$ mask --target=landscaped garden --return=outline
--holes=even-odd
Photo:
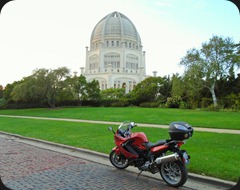
[[[68,118],[92,120],[113,121],[121,122],[127,120],[135,121],[137,123],[141,123],[168,124],[174,121],[185,121],[191,124],[194,128],[201,127],[221,128],[230,129],[240,129],[240,112],[214,112],[195,110],[167,109],[153,108],[150,109],[133,107],[125,108],[88,108],[69,108],[47,109],[34,109],[12,110],[0,110],[0,114],[30,116],[57,118]],[[42,139],[50,141],[93,150],[105,153],[109,153],[114,145],[113,137],[112,133],[107,130],[108,125],[61,121],[16,118],[0,117],[0,131],[3,131],[20,135]],[[240,175],[240,165],[239,161],[240,157],[240,134],[226,134],[203,132],[195,131],[193,135],[183,147],[191,156],[191,162],[188,167],[190,172],[220,178],[227,180],[237,181]],[[146,133],[150,141],[154,142],[160,139],[170,138],[166,129],[143,127],[137,127],[133,131],[142,131]],[[115,128],[118,126],[112,126]]]

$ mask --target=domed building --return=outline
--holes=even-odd
[[[86,78],[88,82],[94,79],[99,81],[101,91],[108,88],[126,88],[126,93],[132,90],[135,86],[137,84],[146,78],[145,59],[145,53],[142,49],[141,39],[137,30],[131,20],[121,13],[116,11],[109,14],[100,20],[94,28],[91,35],[90,44],[90,48],[86,46],[86,63],[85,68],[81,67],[81,72]]]

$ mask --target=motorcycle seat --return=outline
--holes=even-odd
[[[163,145],[168,142],[165,140],[161,140],[155,143],[147,142],[144,144],[147,149],[150,149],[157,146]]]

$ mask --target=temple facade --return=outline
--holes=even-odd
[[[127,93],[132,90],[137,84],[146,78],[145,57],[145,53],[142,49],[142,45],[140,36],[131,20],[121,13],[115,11],[109,14],[103,18],[97,23],[92,32],[90,42],[90,47],[86,47],[86,59],[85,68],[81,66],[81,72],[86,78],[88,82],[92,80],[98,80],[100,85],[100,89],[103,90],[109,88],[125,88]]]

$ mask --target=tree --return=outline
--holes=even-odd
[[[92,81],[87,83],[87,100],[88,100],[94,103],[95,104],[99,102],[101,98],[100,87],[99,89],[99,84],[98,80],[92,80]]]
[[[2,85],[0,85],[0,106],[1,108],[4,104],[5,106],[6,101],[3,97],[4,89]]]
[[[12,96],[14,101],[31,102],[38,101],[37,94],[37,86],[35,84],[35,79],[30,76],[29,77],[25,77],[18,85],[16,85],[11,93],[11,97]]]
[[[47,100],[49,105],[53,108],[55,107],[57,96],[62,90],[68,88],[68,84],[66,83],[66,79],[68,78],[70,74],[70,70],[69,69],[65,67],[62,67],[54,70],[50,70],[46,78],[46,85],[47,89],[46,94]]]
[[[7,102],[8,103],[12,102],[13,100],[14,102],[12,95],[11,95],[14,88],[14,87],[20,83],[22,82],[20,81],[16,81],[11,84],[7,84],[5,88],[3,93],[3,97]]]
[[[170,95],[171,89],[169,89],[168,78],[154,77],[149,77],[139,83],[130,93],[130,95],[136,103],[137,104],[139,104],[145,102],[150,102],[159,100],[161,97],[167,95],[168,92]]]
[[[217,97],[215,91],[215,87],[217,80],[225,78],[238,67],[237,58],[235,51],[234,43],[232,39],[228,37],[226,38],[214,36],[208,42],[202,43],[202,47],[198,50],[194,48],[187,51],[187,53],[181,60],[180,65],[185,66],[185,75],[194,85],[196,89],[201,88],[199,87],[204,87],[208,88],[211,94],[214,106],[217,107]]]
[[[52,108],[55,107],[57,97],[63,90],[68,88],[68,83],[67,85],[66,80],[69,76],[69,72],[71,72],[66,67],[62,67],[54,70],[42,69],[35,70],[34,73],[30,76],[24,78],[19,84],[15,85],[11,93],[11,95],[14,101],[35,102],[47,102]]]
[[[160,79],[162,80],[158,82],[159,91],[158,92],[158,99],[159,97],[163,100],[166,101],[168,97],[172,96],[171,95],[172,87],[172,80],[169,75],[167,76],[165,76]]]
[[[123,88],[107,88],[109,89],[102,90],[101,93],[101,98],[104,100],[117,100],[123,98],[124,98],[125,94],[125,89]]]
[[[4,86],[0,85],[0,99],[3,98],[3,91],[4,93],[3,87]]]
[[[178,75],[180,74],[174,74],[172,77],[172,87],[171,96],[178,96],[182,97],[184,93],[185,89],[184,87],[184,83],[181,76]]]
[[[68,78],[67,82],[71,89],[71,91],[73,95],[73,99],[78,101],[78,104],[81,105],[82,105],[82,102],[88,100],[88,82],[86,80],[85,76],[81,75],[79,77],[77,76],[71,77],[73,78]]]

